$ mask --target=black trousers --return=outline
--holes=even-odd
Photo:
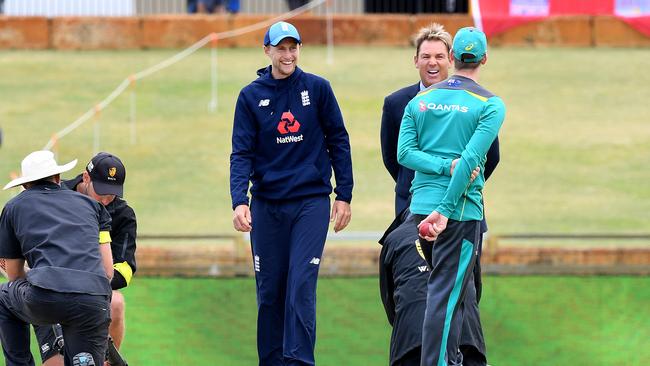
[[[391,366],[419,366],[421,358],[421,347],[416,347],[402,356],[399,360],[395,361]]]
[[[423,329],[422,356],[421,365],[434,365],[438,366],[447,365],[463,365],[463,354],[458,350],[461,343],[461,334],[469,332],[478,332],[482,342],[482,335],[474,285],[473,271],[476,260],[481,235],[479,221],[470,221],[462,222],[449,220],[447,227],[433,243],[420,239],[420,243],[428,263],[432,269],[427,286],[427,301]],[[474,313],[477,323],[471,327],[464,326],[467,314]],[[474,299],[465,302],[466,292],[472,292]],[[416,216],[416,221],[420,221],[423,217]]]
[[[66,366],[102,366],[105,358],[110,318],[110,296],[64,293],[52,291],[33,286],[25,278],[0,285],[0,337],[7,366],[34,366],[34,360],[30,350],[30,324],[44,325],[60,323],[66,340],[64,348]]]

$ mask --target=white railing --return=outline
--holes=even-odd
[[[5,15],[16,16],[44,16],[48,17],[67,16],[132,16],[136,15],[136,9],[134,0],[29,0],[5,0],[4,7],[4,11]]]
[[[162,14],[186,14],[188,10],[188,0],[183,0],[4,0],[4,14],[10,16],[43,16],[47,17],[70,16],[128,16]],[[290,11],[287,0],[239,0],[239,14],[282,14]],[[330,0],[331,13],[346,14],[359,14],[364,12],[364,0]],[[317,15],[325,15],[324,7],[313,8],[312,14]],[[225,4],[230,0],[224,0]]]

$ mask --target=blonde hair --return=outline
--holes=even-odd
[[[421,44],[425,41],[441,41],[446,46],[448,53],[451,49],[452,42],[452,38],[450,34],[445,30],[443,25],[436,23],[431,23],[428,27],[424,27],[419,30],[417,34],[413,38],[413,42],[416,47],[416,57],[418,56]]]

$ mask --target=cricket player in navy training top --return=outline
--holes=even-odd
[[[251,233],[258,306],[257,335],[259,365],[314,365],[316,285],[319,267],[330,220],[334,222],[334,231],[338,232],[346,227],[350,221],[353,180],[349,139],[337,101],[328,81],[318,76],[304,72],[297,65],[302,44],[300,35],[294,25],[279,21],[269,28],[264,38],[264,51],[271,61],[271,65],[258,71],[258,78],[242,89],[237,100],[233,126],[230,168],[230,188],[234,212],[233,223],[236,230]],[[335,200],[330,211],[331,178],[333,169],[336,181]],[[248,200],[249,181],[252,200]]]

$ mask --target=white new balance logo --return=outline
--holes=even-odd
[[[429,271],[428,266],[418,266],[418,270],[421,272],[425,272]]]
[[[310,261],[309,263],[311,264],[318,265],[320,262],[320,258],[313,257]]]
[[[259,101],[259,103],[258,107],[264,107],[269,105],[270,101],[269,99],[263,99]]]

